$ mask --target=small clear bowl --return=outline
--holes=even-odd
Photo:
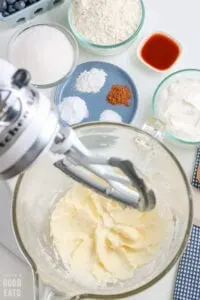
[[[74,60],[70,70],[66,73],[66,75],[54,82],[45,84],[42,84],[31,82],[32,85],[38,88],[44,89],[46,88],[50,88],[54,87],[70,76],[76,68],[79,55],[79,49],[78,44],[76,40],[70,31],[69,31],[63,27],[57,24],[51,23],[37,23],[39,24],[29,25],[24,27],[16,32],[11,38],[8,45],[7,54],[7,58],[10,63],[14,65],[12,62],[11,53],[12,48],[14,43],[20,36],[22,34],[26,31],[34,27],[46,26],[51,27],[60,31],[64,34],[71,44],[73,48],[74,54]]]
[[[158,115],[157,114],[157,103],[159,102],[161,95],[162,91],[168,86],[175,81],[179,79],[185,78],[189,78],[196,79],[200,80],[200,69],[184,69],[175,72],[166,77],[158,86],[155,91],[153,96],[152,103],[152,112],[154,117],[159,119]],[[170,140],[176,144],[178,143],[183,145],[184,146],[194,146],[200,144],[200,140],[198,141],[190,140],[186,139],[188,138],[182,139],[172,134],[168,131],[166,131],[165,134]]]
[[[72,21],[72,11],[74,0],[69,0],[68,11],[68,23],[71,30],[74,35],[77,39],[80,45],[86,50],[97,55],[108,56],[112,56],[117,55],[127,50],[132,44],[135,40],[142,28],[144,23],[145,15],[145,8],[142,0],[140,0],[142,13],[140,23],[136,31],[127,39],[122,42],[116,44],[108,45],[102,45],[93,43],[83,37],[77,30]]]

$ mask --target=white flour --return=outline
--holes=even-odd
[[[92,68],[91,70],[82,72],[78,77],[75,84],[76,90],[80,91],[78,92],[91,93],[98,93],[104,85],[105,83],[107,74],[102,69]]]
[[[91,42],[101,45],[111,45],[119,43],[127,39],[137,30],[141,20],[142,12],[141,4],[140,0],[75,0],[72,13],[72,21],[78,32],[85,38]]]
[[[89,114],[85,101],[79,97],[66,97],[68,98],[64,98],[63,102],[59,105],[60,116],[62,120],[66,122],[70,125],[76,124],[79,123],[89,116]]]
[[[12,46],[10,54],[10,58],[11,62],[15,67],[20,68],[24,68],[28,70],[31,74],[32,79],[32,83],[40,85],[44,85],[53,83],[59,80],[65,76],[71,69],[73,64],[74,58],[74,53],[73,48],[70,42],[66,36],[59,30],[55,28],[48,26],[36,26],[26,30],[16,39]]]
[[[181,139],[192,141],[200,141],[200,80],[187,78],[185,79],[183,78],[172,83],[165,89],[163,91],[158,102],[157,115],[161,120],[165,122],[168,131],[172,134]]]
[[[112,110],[105,110],[101,113],[100,117],[100,121],[104,122],[108,121],[106,122],[120,122],[118,123],[122,122],[122,117],[116,112]]]

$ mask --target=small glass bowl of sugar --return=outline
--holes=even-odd
[[[79,52],[76,40],[70,32],[60,25],[46,23],[48,24],[38,24],[27,26],[17,32],[12,36],[8,46],[8,60],[17,68],[22,68],[28,70],[30,73],[32,78],[31,83],[38,88],[50,88],[55,86],[71,75],[77,64],[78,56]]]

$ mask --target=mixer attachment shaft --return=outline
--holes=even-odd
[[[75,180],[95,190],[95,191],[120,202],[133,207],[141,211],[148,211],[154,208],[156,203],[156,200],[154,191],[148,188],[144,181],[139,175],[131,161],[113,157],[107,158],[102,156],[94,155],[86,148],[76,136],[74,131],[68,128],[67,140],[68,148],[64,150],[63,143],[66,147],[65,140],[61,134],[60,137],[60,143],[57,137],[57,145],[53,152],[62,153],[66,156],[65,158],[58,161],[54,164],[55,166]]]

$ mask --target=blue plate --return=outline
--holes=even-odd
[[[70,77],[69,79],[68,79],[57,87],[54,100],[55,105],[58,106],[62,102],[64,98],[68,97],[77,96],[85,100],[89,113],[89,117],[82,121],[85,122],[99,121],[101,113],[105,110],[112,110],[116,112],[121,116],[124,123],[130,123],[133,119],[137,110],[138,104],[138,95],[136,87],[133,81],[129,75],[122,69],[115,65],[105,62],[101,62],[91,61],[78,65],[76,69]],[[77,77],[85,70],[89,71],[91,68],[103,69],[107,75],[105,84],[99,93],[85,93],[79,92],[75,89],[75,85]],[[127,86],[131,91],[132,97],[130,100],[130,106],[128,107],[121,105],[113,105],[109,104],[106,98],[109,91],[114,84],[118,84]],[[60,120],[62,125],[65,126],[68,124],[64,121]]]

